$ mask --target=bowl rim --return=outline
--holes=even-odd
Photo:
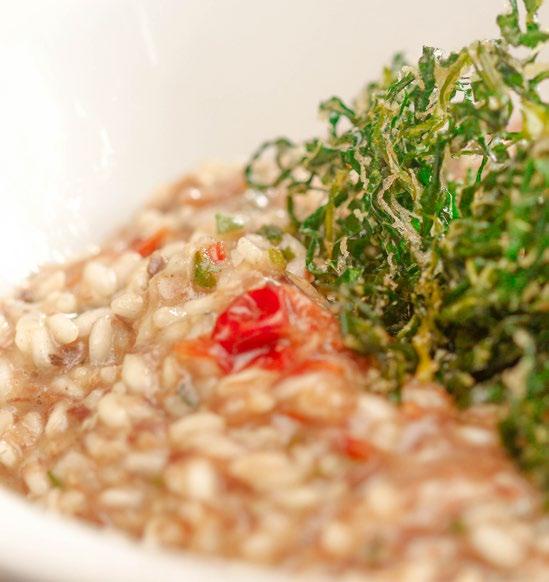
[[[225,582],[281,582],[288,579],[287,573],[275,571],[237,561],[226,560],[216,557],[205,557],[153,547],[129,539],[117,530],[95,528],[88,524],[55,513],[33,504],[16,493],[0,487],[0,514],[10,530],[2,536],[0,547],[0,572],[20,580],[39,580],[43,582],[74,582],[77,573],[79,582],[105,581],[114,582],[150,582],[160,580],[184,580],[190,582],[221,579]]]

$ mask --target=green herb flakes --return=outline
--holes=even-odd
[[[284,233],[282,229],[277,226],[273,225],[264,225],[258,229],[257,233],[265,238],[274,245],[278,245],[281,243]]]
[[[296,256],[293,250],[289,247],[285,247],[280,249],[282,254],[284,257],[287,263],[288,262],[292,261]]]
[[[216,223],[216,229],[218,234],[225,234],[239,231],[243,229],[244,223],[240,218],[228,215],[217,213],[215,217]]]
[[[52,470],[48,470],[47,473],[48,478],[52,487],[62,489],[63,487],[63,483],[61,479],[57,476],[55,474]]]
[[[285,269],[287,262],[282,251],[280,249],[272,247],[268,249],[268,255],[271,262],[277,269],[282,271]]]
[[[193,266],[193,280],[195,285],[200,288],[207,290],[211,290],[215,288],[217,284],[217,273],[218,269],[211,260],[205,250],[200,250],[195,252]]]

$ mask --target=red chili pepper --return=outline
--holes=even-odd
[[[220,263],[226,260],[226,254],[225,247],[223,242],[216,242],[209,246],[206,250],[207,255],[213,263]]]
[[[272,285],[267,286],[247,292],[236,298],[218,318],[213,331],[210,337],[187,341],[181,341],[174,345],[174,351],[182,357],[207,357],[215,359],[220,368],[226,372],[246,368],[252,364],[271,369],[280,369],[289,364],[290,344],[285,339],[289,329],[288,316],[282,288]]]
[[[347,436],[343,440],[343,444],[342,448],[346,455],[355,460],[365,460],[371,458],[374,448],[371,444],[366,441]]]
[[[238,297],[219,315],[210,337],[176,343],[174,349],[181,357],[195,356],[212,358],[225,373],[238,371],[253,365],[273,370],[302,369],[300,346],[306,343],[311,334],[322,334],[329,349],[339,349],[337,330],[337,323],[331,314],[313,303],[307,298],[291,288],[267,284],[266,286],[244,293]],[[335,364],[310,362],[308,366],[334,369],[338,373],[340,368]],[[318,344],[314,349],[318,351]]]
[[[218,318],[212,334],[212,340],[224,348],[228,354],[236,355],[262,349],[268,352],[286,332],[288,325],[288,318],[283,299],[282,289],[271,284],[267,286],[244,293],[232,302],[228,307]]]
[[[167,236],[168,232],[168,228],[161,228],[148,238],[144,239],[138,239],[132,244],[132,248],[139,253],[142,257],[146,257],[150,255],[161,246],[164,242]]]

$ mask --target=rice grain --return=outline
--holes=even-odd
[[[58,313],[48,317],[47,322],[48,327],[55,340],[61,344],[69,344],[77,339],[79,331],[77,326],[65,313]]]
[[[90,261],[85,266],[83,274],[83,280],[99,297],[107,297],[113,294],[117,286],[117,281],[116,274],[113,269],[110,268],[98,261]]]
[[[111,318],[108,314],[98,319],[92,326],[89,338],[89,351],[90,361],[92,365],[101,365],[107,363],[110,358],[112,346],[112,340],[113,334]]]

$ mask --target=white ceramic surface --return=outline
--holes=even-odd
[[[423,43],[452,49],[476,37],[495,35],[494,17],[503,0],[146,0],[0,0],[0,288],[7,288],[39,264],[80,253],[124,221],[153,189],[205,159],[241,160],[264,138],[280,134],[303,138],[318,128],[315,112],[317,101],[334,93],[349,97],[369,78],[374,77],[395,50],[403,49],[415,57]],[[51,517],[0,491],[0,567],[29,580],[131,580],[135,582],[158,580],[269,580],[270,576],[239,568],[143,551],[118,539]]]

